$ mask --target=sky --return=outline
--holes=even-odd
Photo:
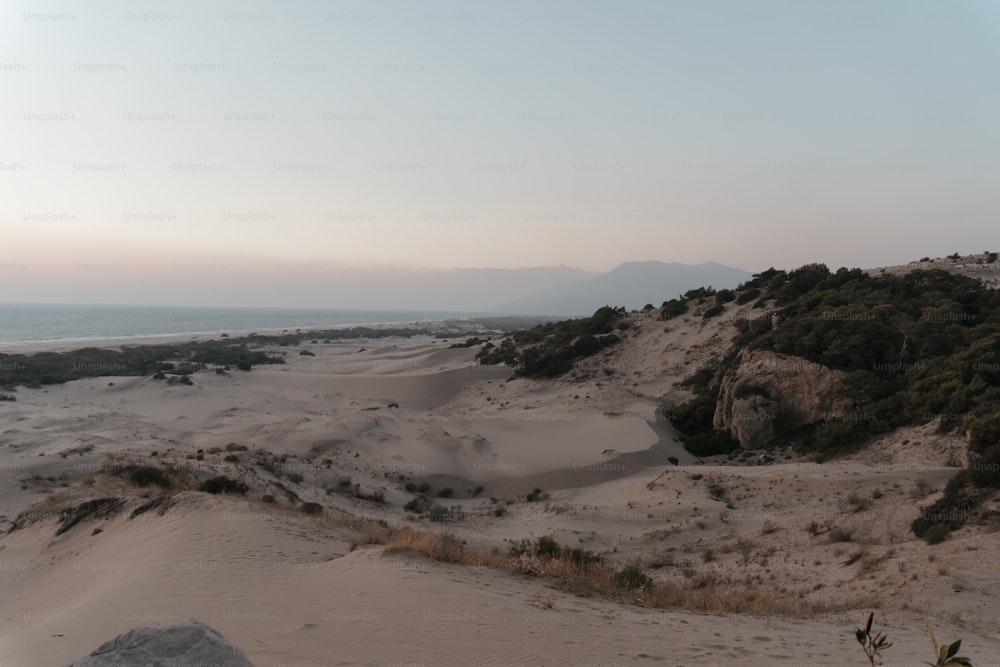
[[[143,298],[174,303],[251,301],[260,286],[309,292],[308,302],[323,303],[315,266],[375,272],[563,265],[601,272],[630,260],[713,261],[754,271],[820,261],[833,267],[901,264],[919,257],[996,250],[1000,189],[1000,2],[649,1],[376,2],[144,2],[3,0],[0,17],[0,301],[134,302]]]

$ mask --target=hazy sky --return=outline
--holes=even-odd
[[[445,268],[568,265],[604,271],[625,260],[716,261],[752,270],[822,261],[834,267],[900,263],[926,255],[996,250],[1000,167],[1000,2],[742,2],[309,2],[37,2],[5,0],[0,12],[0,301],[79,299],[80,290],[110,289],[124,278],[134,290],[165,271],[184,272],[183,284],[212,271],[222,281],[227,267],[287,267],[317,263]]]

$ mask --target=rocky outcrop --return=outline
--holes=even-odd
[[[850,411],[852,404],[850,397],[845,395],[841,382],[845,374],[808,361],[804,359],[763,350],[744,349],[738,356],[733,366],[723,377],[714,418],[714,428],[726,431],[746,449],[764,448],[773,442],[777,428],[794,429],[830,418],[843,418]]]
[[[179,623],[167,626],[135,628],[102,645],[87,657],[73,663],[70,667],[95,667],[113,665],[117,667],[164,667],[178,665],[211,665],[219,667],[254,667],[244,654],[209,626],[194,619],[188,619]]]

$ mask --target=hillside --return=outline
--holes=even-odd
[[[789,273],[772,269],[757,274],[734,290],[697,289],[626,318],[623,311],[615,329],[626,341],[634,319],[666,321],[665,334],[679,318],[699,320],[719,344],[712,360],[693,368],[678,384],[692,391],[691,399],[680,403],[676,392],[662,394],[663,407],[691,453],[703,456],[787,447],[820,460],[843,457],[901,429],[932,427],[940,435],[958,434],[966,443],[964,447],[947,446],[946,464],[964,468],[931,514],[911,527],[919,536],[939,541],[967,522],[992,521],[994,492],[1000,485],[1000,293],[996,289],[996,255],[984,252],[981,256],[948,258],[885,269],[829,269],[823,265],[807,265]],[[571,358],[594,355],[621,339],[611,332],[614,321],[599,331],[608,335],[582,347],[584,331],[550,324],[512,335],[497,348],[481,352],[481,360],[510,362],[520,376],[561,376],[572,368]],[[646,369],[633,364],[630,373],[656,372],[656,359],[645,359]],[[611,360],[621,353],[627,342],[602,355]],[[614,362],[604,362],[609,376],[616,375]]]

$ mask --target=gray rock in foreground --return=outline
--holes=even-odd
[[[228,642],[217,632],[207,625],[194,619],[188,619],[174,625],[135,628],[102,645],[88,656],[73,663],[70,667],[182,667],[190,665],[221,667],[255,667],[240,650]]]

